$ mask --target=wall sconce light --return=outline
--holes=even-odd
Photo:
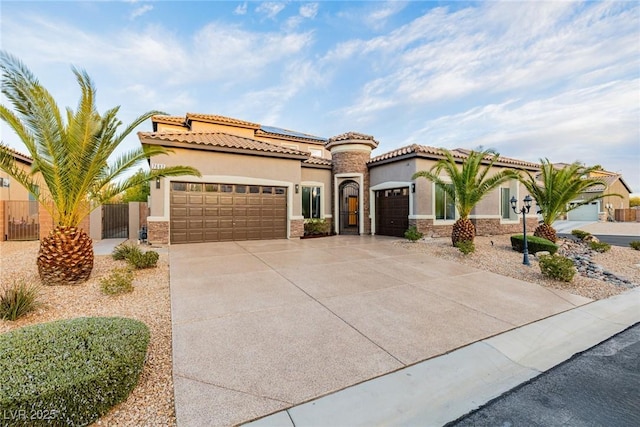
[[[158,176],[156,179],[156,189],[160,189],[160,179]]]
[[[299,184],[295,184],[295,193],[298,194],[299,192],[300,187]]]
[[[417,184],[413,183],[411,185],[411,192],[414,193],[415,193],[416,189],[416,185]]]

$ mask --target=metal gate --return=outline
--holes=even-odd
[[[340,225],[340,234],[359,234],[359,185],[353,181],[347,181],[340,185]]]
[[[129,204],[107,204],[102,206],[102,239],[113,238],[128,238],[129,234]]]
[[[6,228],[6,240],[39,240],[39,205],[37,201],[6,201],[6,216],[5,220]]]

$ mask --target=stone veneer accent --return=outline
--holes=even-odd
[[[501,224],[499,219],[471,219],[476,228],[476,235],[488,235],[515,234],[522,233],[522,222],[515,223]],[[452,233],[453,225],[434,225],[434,220],[430,219],[409,219],[409,226],[416,226],[417,230],[424,233],[425,237],[450,237]],[[527,234],[532,234],[538,224],[537,217],[527,218]]]
[[[369,171],[367,166],[367,162],[370,158],[370,153],[359,151],[351,152],[340,152],[332,154],[333,168],[333,174],[346,173],[362,173],[363,177],[362,189],[364,212],[364,234],[371,234],[371,228],[369,198]],[[339,184],[336,191],[339,191]]]
[[[337,174],[362,174],[362,183],[356,180],[361,187],[359,192],[362,196],[363,216],[364,223],[362,226],[363,234],[371,234],[371,225],[369,199],[369,189],[370,183],[369,170],[367,164],[371,157],[371,150],[377,147],[378,143],[372,136],[353,132],[350,132],[330,138],[324,148],[330,149],[332,158],[332,179]],[[335,198],[332,198],[332,212],[335,212]],[[343,181],[338,183],[338,187],[333,190],[339,194],[339,187]]]
[[[304,235],[304,219],[296,219],[290,221],[290,238],[298,238]]]
[[[148,221],[147,240],[149,243],[158,244],[169,244],[169,221]]]

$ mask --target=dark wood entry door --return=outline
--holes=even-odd
[[[359,234],[359,185],[354,181],[346,181],[340,185],[339,189],[340,199],[340,222],[339,226],[340,234]]]
[[[287,196],[285,187],[211,183],[194,183],[172,182],[170,195],[171,199],[171,243],[184,243],[276,239],[287,238]]]
[[[409,212],[409,189],[406,187],[376,191],[376,234],[389,236],[404,237],[405,232],[409,226],[408,220]]]

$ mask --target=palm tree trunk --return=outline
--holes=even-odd
[[[73,285],[82,283],[90,277],[93,268],[94,258],[92,240],[84,231],[75,227],[57,226],[49,235],[41,240],[37,262],[40,278],[45,285],[63,285],[68,284]]]
[[[476,232],[475,227],[471,220],[467,218],[460,218],[454,223],[452,233],[452,243],[455,247],[458,242],[469,241],[473,242],[475,237]]]
[[[550,225],[543,223],[536,228],[534,232],[534,236],[543,238],[548,240],[554,243],[557,241],[557,237],[556,230]]]

